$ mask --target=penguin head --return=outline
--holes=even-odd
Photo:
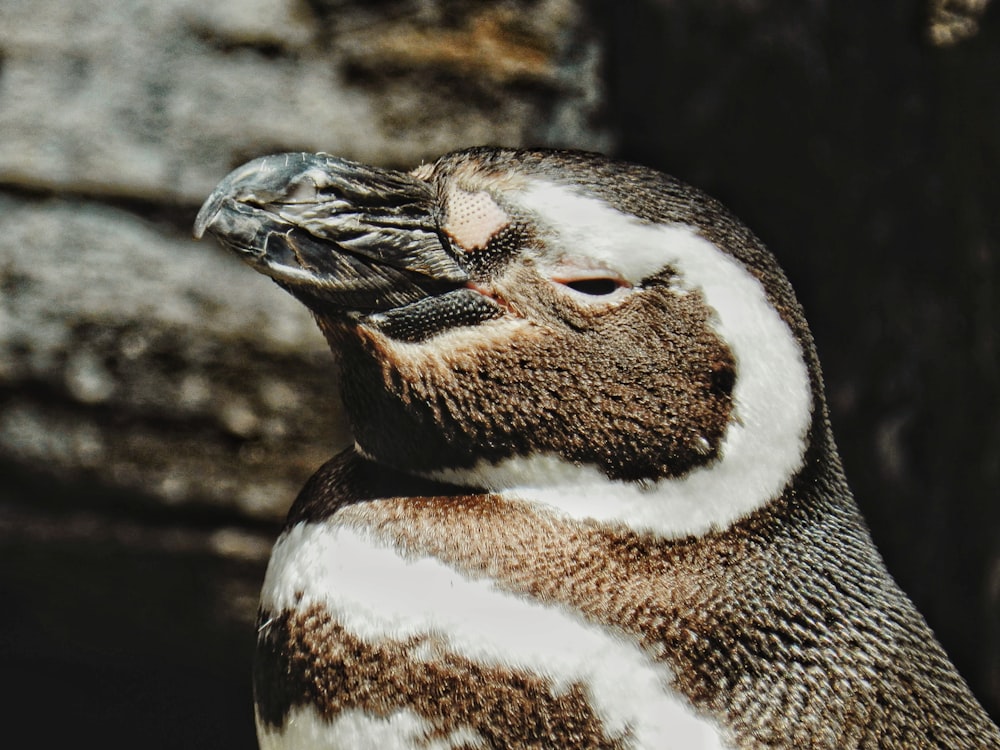
[[[199,212],[195,235],[208,231],[309,306],[339,359],[344,401],[360,452],[398,470],[497,491],[518,487],[605,482],[650,492],[684,486],[736,517],[779,493],[803,463],[814,415],[823,411],[818,368],[803,315],[779,266],[752,233],[714,200],[659,172],[586,153],[479,148],[453,153],[408,173],[377,169],[320,153],[268,156],[237,169],[221,183]],[[718,525],[719,512],[711,511],[705,523]]]

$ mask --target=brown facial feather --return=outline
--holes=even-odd
[[[667,275],[653,279],[614,308],[579,306],[522,266],[496,284],[512,307],[523,311],[523,325],[511,325],[510,315],[496,324],[482,324],[467,345],[426,347],[399,345],[361,326],[351,342],[342,342],[341,360],[344,400],[358,442],[366,453],[395,468],[424,472],[537,453],[555,454],[573,462],[595,465],[612,479],[649,480],[680,475],[715,458],[732,412],[731,391],[737,367],[729,350],[710,327],[711,313],[697,292],[681,294],[669,288]]]

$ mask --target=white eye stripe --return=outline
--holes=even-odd
[[[623,214],[600,200],[579,194],[566,187],[535,180],[525,189],[510,196],[527,214],[539,217],[544,240],[551,250],[586,260],[593,267],[605,267],[613,269],[634,284],[660,271],[665,262],[665,239],[661,231],[664,226],[645,224],[637,218]],[[680,235],[687,235],[687,227],[678,227]]]
[[[769,300],[760,281],[737,261],[686,225],[645,224],[599,200],[558,185],[537,182],[513,198],[535,214],[548,230],[545,240],[556,254],[585,255],[594,265],[612,267],[635,285],[669,267],[677,273],[669,282],[675,292],[698,291],[714,314],[711,325],[735,356],[737,376],[733,390],[734,416],[720,448],[720,459],[680,478],[663,480],[646,487],[608,480],[595,467],[571,465],[554,455],[512,458],[498,464],[482,463],[470,469],[433,472],[435,478],[490,488],[506,495],[555,507],[574,517],[620,522],[638,531],[674,537],[726,528],[778,496],[802,465],[812,413],[812,394],[808,370],[797,339]]]

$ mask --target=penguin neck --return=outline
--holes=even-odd
[[[454,485],[480,488],[510,500],[537,504],[577,520],[591,519],[668,540],[723,531],[796,490],[800,477],[830,472],[842,477],[826,418],[820,385],[812,379],[797,348],[790,350],[782,383],[765,382],[765,374],[759,374],[760,384],[734,391],[735,411],[717,458],[680,476],[639,482],[610,479],[594,466],[578,465],[552,454],[513,457],[497,463],[482,461],[471,467],[427,472],[425,478]]]
[[[499,494],[505,498],[547,506],[576,519],[588,518],[665,538],[679,538],[724,530],[780,497],[806,465],[806,454],[817,435],[826,429],[819,371],[809,336],[792,296],[779,277],[766,282],[689,226],[643,224],[599,202],[554,190],[552,201],[569,201],[580,210],[573,214],[614,227],[614,235],[633,249],[636,276],[660,266],[672,268],[679,290],[698,294],[712,314],[707,324],[728,348],[735,363],[732,404],[722,441],[704,461],[677,474],[641,475],[638,481],[609,477],[610,471],[556,444],[530,451],[518,444],[499,457],[489,435],[473,439],[436,416],[448,403],[446,384],[435,384],[429,395],[417,389],[425,375],[422,369],[397,387],[398,373],[375,369],[371,362],[382,360],[360,349],[345,351],[345,402],[367,410],[363,419],[354,419],[360,441],[373,458],[413,469],[425,467],[423,478]],[[622,446],[634,455],[615,455],[617,466],[628,466],[653,444],[653,454],[667,452],[668,425],[652,425],[642,441]],[[568,442],[597,443],[609,433],[565,432]],[[667,409],[672,394],[666,390],[649,394]],[[393,388],[379,386],[386,378]]]
[[[367,431],[354,450],[365,459],[401,469],[436,486],[459,487],[470,493],[494,493],[507,499],[547,507],[572,518],[594,520],[669,539],[722,531],[782,496],[810,463],[837,462],[826,422],[821,386],[810,347],[801,348],[786,324],[773,314],[769,358],[755,357],[749,344],[744,351],[737,350],[739,375],[734,387],[732,415],[716,456],[677,476],[634,481],[611,478],[596,465],[576,462],[554,452],[519,454],[496,460],[475,458],[472,441],[451,452],[461,459],[459,465],[416,472],[413,459],[398,465],[392,460],[400,445],[419,453],[427,444],[436,448],[443,437],[424,421],[407,417],[413,410],[404,408],[375,386],[377,398],[372,397],[371,378],[353,378],[363,382],[357,393],[345,394],[345,401],[359,403],[364,399],[379,406],[368,410],[389,416],[377,423],[403,426],[390,432],[408,436],[403,441]],[[401,485],[410,496],[414,488]]]
[[[293,525],[277,544],[262,599],[279,643],[288,644],[281,624],[301,616],[300,628],[332,616],[341,628],[373,641],[400,634],[400,623],[418,632],[444,633],[455,659],[525,665],[566,685],[583,678],[595,705],[607,707],[615,695],[630,694],[638,704],[607,715],[626,718],[638,733],[656,734],[664,709],[680,702],[707,717],[726,717],[741,745],[759,742],[757,717],[772,709],[774,665],[808,665],[808,705],[782,704],[781,721],[772,722],[774,746],[795,746],[793,735],[805,720],[817,726],[860,727],[874,715],[888,726],[897,714],[890,698],[901,695],[918,706],[930,706],[941,694],[958,697],[951,706],[958,723],[992,737],[987,718],[971,701],[963,705],[960,679],[940,666],[947,663],[921,619],[886,574],[851,501],[836,460],[822,460],[831,445],[813,439],[802,470],[778,498],[723,531],[696,538],[664,539],[592,520],[579,521],[521,501],[406,477],[349,451],[331,461],[309,482],[291,517]],[[291,705],[279,694],[272,724],[278,727]],[[590,661],[596,643],[614,654],[594,668]],[[373,610],[370,585],[388,589]],[[917,664],[916,681],[895,664]],[[668,685],[670,690],[649,693],[649,684]],[[370,574],[352,588],[358,570]]]

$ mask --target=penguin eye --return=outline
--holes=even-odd
[[[589,276],[581,275],[568,277],[551,279],[556,283],[566,287],[580,294],[584,294],[590,297],[606,297],[616,292],[620,289],[625,289],[631,286],[627,281],[619,276],[607,275],[599,275]]]
[[[627,284],[619,278],[601,277],[596,278],[586,278],[563,280],[559,282],[577,292],[591,296],[603,296],[610,295]]]

